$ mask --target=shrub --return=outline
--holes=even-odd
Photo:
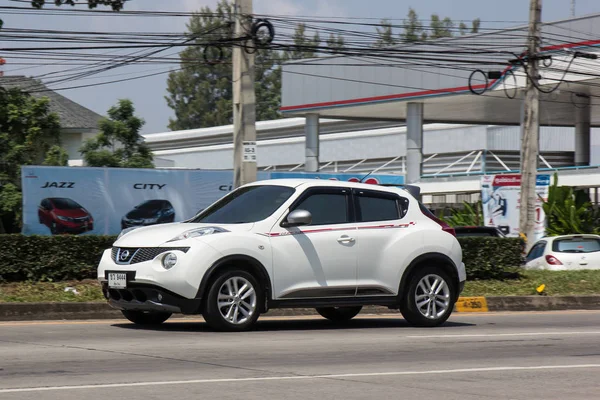
[[[7,281],[58,281],[62,280],[96,278],[96,269],[101,257],[103,250],[111,247],[116,238],[112,236],[96,236],[92,235],[78,236],[63,235],[55,236],[28,236],[15,234],[13,235],[0,235],[0,280]]]
[[[514,268],[520,266],[523,260],[524,242],[519,238],[474,237],[460,237],[459,241],[463,250],[463,261],[465,264],[467,272],[467,276],[469,280],[482,279],[503,279],[510,275]]]
[[[0,281],[52,281],[90,279],[95,279],[97,266],[104,250],[111,247],[117,237],[111,236],[95,236],[91,235],[75,236],[64,235],[54,236],[27,236],[15,234],[16,235],[0,235]],[[480,237],[463,237],[458,239],[463,249],[463,260],[467,268],[468,279],[503,279],[512,268],[521,265],[523,245],[521,239],[507,239]]]

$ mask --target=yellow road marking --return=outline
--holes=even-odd
[[[460,297],[456,303],[456,312],[489,312],[487,302],[485,297]]]

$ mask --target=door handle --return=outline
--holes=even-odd
[[[345,242],[351,243],[355,241],[355,239],[346,235],[344,235],[340,237],[336,240],[340,243],[347,243]]]

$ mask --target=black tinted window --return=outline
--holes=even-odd
[[[188,222],[193,223],[209,223],[230,224],[247,223],[260,221],[265,219],[275,212],[294,192],[293,188],[281,186],[269,185],[263,186],[250,186],[238,189],[230,193]]]
[[[359,222],[395,220],[400,219],[398,207],[396,199],[390,198],[371,196],[360,195],[357,197],[359,209]]]
[[[543,256],[546,244],[546,242],[540,242],[535,245],[532,248],[529,253],[526,257],[526,262],[536,259],[542,256]]]
[[[576,238],[572,239],[558,239],[553,242],[553,251],[557,252],[576,253],[585,253],[596,252],[600,251],[600,241],[596,239],[592,238]]]
[[[54,198],[53,201],[55,208],[60,209],[74,209],[81,208],[81,205],[80,205],[76,202],[70,199],[66,198]]]
[[[348,221],[348,215],[347,194],[338,193],[316,193],[311,195],[299,203],[294,209],[300,209],[308,211],[312,214],[312,221],[311,225],[321,225],[347,223]]]

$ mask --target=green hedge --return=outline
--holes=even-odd
[[[96,278],[96,269],[100,260],[103,250],[111,247],[117,237],[111,236],[97,236],[93,235],[75,236],[64,235],[52,236],[28,236],[16,234],[12,235],[0,235],[0,281],[59,281],[64,280]]]
[[[463,262],[465,263],[468,280],[485,279],[503,279],[514,275],[514,267],[520,266],[523,261],[524,242],[519,238],[472,237],[459,237],[459,241],[463,250]]]
[[[112,236],[95,236],[91,235],[77,236],[60,235],[55,236],[0,235],[0,281],[59,281],[64,280],[96,278],[96,269],[103,250],[111,247],[116,238]],[[504,279],[511,267],[521,265],[522,243],[520,239],[503,239],[479,237],[458,238],[463,250],[463,259],[467,269],[468,279]]]

